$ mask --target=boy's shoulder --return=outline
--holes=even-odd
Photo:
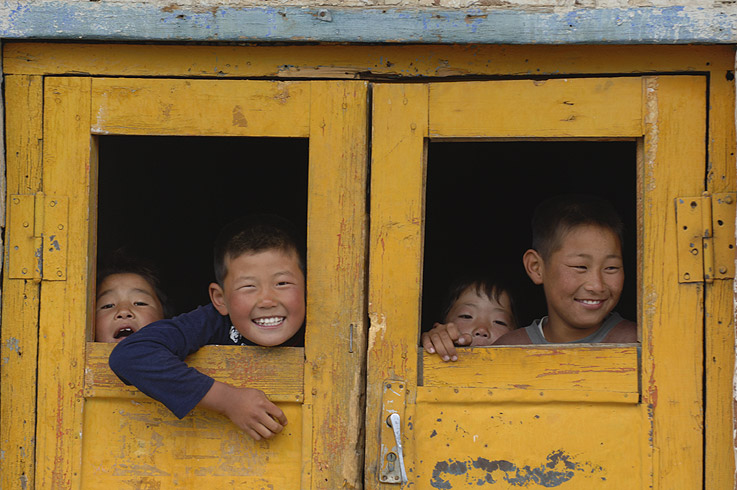
[[[520,328],[505,334],[495,341],[493,345],[527,345],[533,343],[527,331],[527,328]]]
[[[631,321],[622,318],[611,330],[602,341],[602,343],[638,343],[637,332],[637,324]]]

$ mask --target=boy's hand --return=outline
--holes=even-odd
[[[226,415],[231,421],[255,440],[268,439],[281,432],[288,422],[282,410],[268,400],[264,393],[258,389],[246,388],[236,388],[224,383],[216,382],[202,400],[199,405]]]
[[[473,340],[469,334],[461,334],[453,322],[446,324],[435,323],[433,329],[422,334],[421,339],[423,347],[429,353],[437,353],[445,361],[456,361],[457,357],[455,348],[455,344],[462,345],[470,345]]]

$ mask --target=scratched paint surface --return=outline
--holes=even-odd
[[[582,489],[597,488],[611,489],[640,488],[640,449],[637,439],[630,436],[640,428],[638,407],[604,403],[574,405],[566,403],[531,405],[516,403],[501,403],[493,405],[477,403],[457,404],[433,403],[418,405],[413,425],[417,447],[416,469],[410,478],[418,488],[449,489],[487,487],[498,489],[539,488]]]
[[[206,411],[196,410],[180,421],[160,404],[152,401],[122,400],[111,398],[93,398],[86,401],[84,433],[96,436],[83,438],[83,487],[93,489],[108,488],[122,489],[155,488],[223,488],[282,489],[299,488],[301,475],[301,404],[278,404],[290,421],[284,431],[270,441],[253,441],[225,418]]]
[[[187,41],[271,41],[470,43],[552,44],[569,43],[613,44],[713,42],[731,43],[735,41],[735,15],[737,10],[732,2],[705,2],[702,8],[694,1],[679,5],[662,0],[659,9],[648,1],[647,8],[631,8],[631,2],[557,1],[524,7],[524,3],[494,0],[429,0],[412,1],[384,0],[360,0],[319,2],[299,0],[288,6],[278,2],[268,3],[257,0],[198,2],[192,6],[173,3],[130,1],[59,1],[31,2],[25,1],[5,1],[0,12],[0,37],[14,39],[28,38]],[[364,8],[372,4],[379,8]]]

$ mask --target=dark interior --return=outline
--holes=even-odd
[[[156,264],[173,313],[185,312],[209,301],[207,286],[212,280],[212,243],[219,229],[228,222],[251,211],[281,214],[306,231],[308,144],[306,139],[266,138],[105,136],[99,138],[98,266],[117,248]],[[529,222],[533,209],[540,201],[558,193],[583,192],[597,194],[611,200],[625,221],[625,266],[628,272],[624,292],[618,311],[631,320],[636,318],[636,142],[571,142],[525,141],[517,142],[430,142],[428,156],[422,316],[423,330],[440,319],[446,288],[457,274],[471,270],[501,271],[513,277],[521,326],[546,313],[542,291],[530,282],[521,266],[521,256],[530,244]]]
[[[623,294],[617,309],[625,318],[636,320],[636,141],[599,142],[587,141],[520,141],[516,142],[430,142],[428,152],[422,318],[422,326],[425,331],[442,318],[443,305],[448,286],[456,276],[479,270],[508,275],[513,283],[520,325],[525,327],[534,319],[545,315],[546,308],[542,288],[531,283],[522,267],[522,255],[531,245],[530,221],[534,209],[539,202],[560,193],[586,193],[598,195],[610,200],[623,219],[625,226],[624,252],[626,279]]]
[[[98,268],[115,249],[124,248],[128,255],[150,261],[158,268],[163,291],[168,295],[171,309],[175,314],[186,312],[209,302],[208,285],[213,281],[212,248],[215,237],[223,225],[245,214],[256,212],[275,213],[290,219],[304,233],[306,229],[308,150],[308,140],[291,138],[168,137],[144,136],[105,136],[99,138],[98,219]]]

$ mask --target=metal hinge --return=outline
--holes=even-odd
[[[43,192],[39,192],[34,195],[11,195],[8,213],[8,253],[9,257],[8,272],[10,279],[31,279],[37,282],[44,280],[66,280],[67,260],[68,197],[45,196]]]
[[[702,196],[676,198],[677,251],[680,283],[711,282],[716,279],[733,279],[735,274],[735,209],[737,198],[737,193],[720,193],[710,194],[706,191]]]

